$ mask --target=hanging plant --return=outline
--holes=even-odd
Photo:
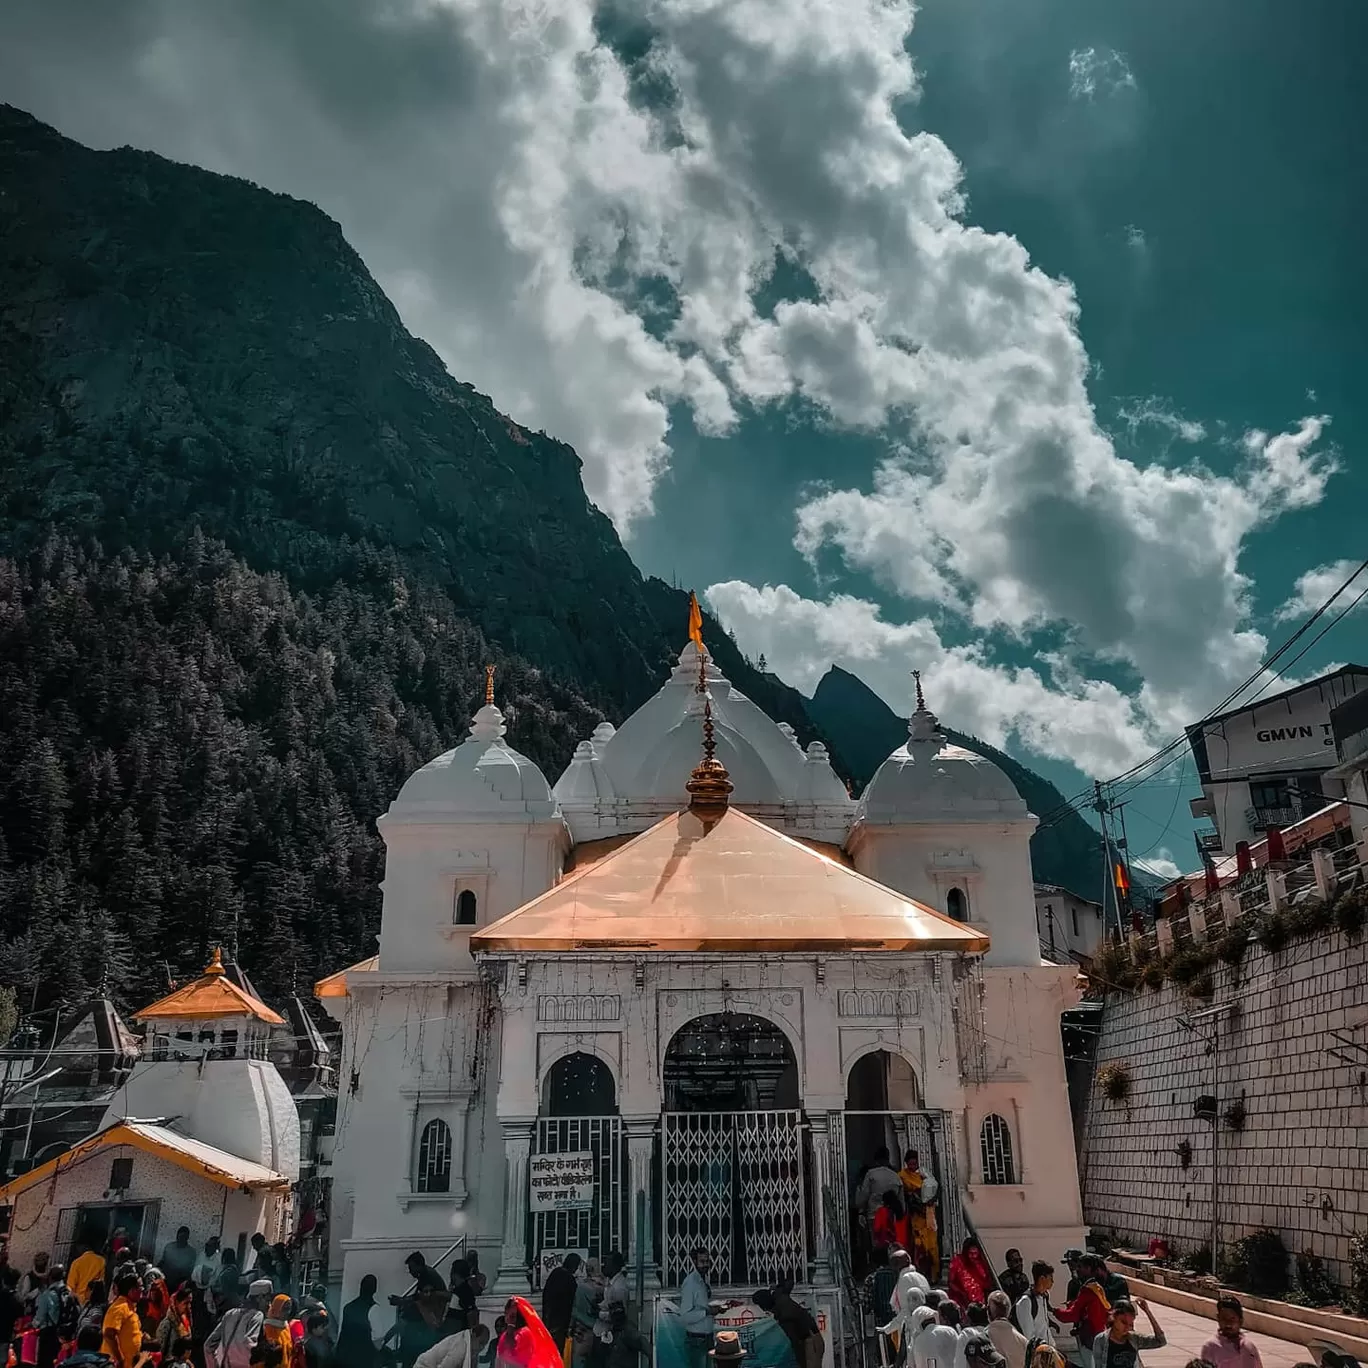
[[[1176,1148],[1181,1168],[1185,1170],[1190,1169],[1193,1158],[1193,1148],[1190,1142],[1186,1139],[1181,1140]]]
[[[1131,1074],[1128,1066],[1120,1061],[1105,1065],[1098,1073],[1097,1081],[1103,1095],[1108,1101],[1116,1103],[1124,1102],[1130,1097],[1132,1084]]]
[[[1213,998],[1215,991],[1215,983],[1213,974],[1208,970],[1190,981],[1186,987],[1186,991],[1189,995],[1197,998],[1208,999]]]
[[[1246,1121],[1246,1110],[1244,1100],[1240,1098],[1233,1101],[1226,1107],[1223,1113],[1223,1117],[1226,1127],[1233,1132],[1240,1132],[1244,1130]]]
[[[1368,897],[1363,890],[1356,890],[1342,896],[1334,906],[1335,922],[1339,930],[1352,940],[1357,940],[1362,933],[1365,923],[1368,918]]]
[[[1238,965],[1244,958],[1249,942],[1249,930],[1244,924],[1237,924],[1229,929],[1219,941],[1217,949],[1218,956],[1223,963],[1230,966]]]
[[[1146,987],[1156,991],[1162,988],[1166,975],[1166,967],[1164,961],[1156,958],[1149,961],[1145,964],[1141,972],[1141,980]]]
[[[1259,942],[1267,952],[1274,955],[1286,947],[1291,935],[1291,930],[1285,917],[1280,913],[1274,913],[1263,921],[1259,928],[1258,935]]]

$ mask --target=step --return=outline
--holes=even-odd
[[[1317,1341],[1327,1341],[1362,1362],[1368,1362],[1368,1320],[1317,1308],[1302,1307],[1258,1297],[1230,1289],[1239,1298],[1244,1309],[1245,1329],[1306,1346]],[[1134,1268],[1124,1265],[1108,1264],[1109,1269],[1125,1278],[1134,1296],[1209,1319],[1215,1325],[1215,1297],[1197,1294],[1138,1276]]]

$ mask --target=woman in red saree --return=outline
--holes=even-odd
[[[506,1327],[499,1340],[496,1353],[497,1359],[520,1368],[563,1368],[562,1351],[556,1346],[550,1333],[531,1304],[524,1298],[515,1296],[509,1299],[505,1308]]]
[[[994,1279],[981,1248],[972,1236],[964,1241],[960,1252],[954,1256],[949,1267],[947,1282],[949,1297],[963,1310],[975,1303],[986,1303],[987,1296],[994,1286]]]

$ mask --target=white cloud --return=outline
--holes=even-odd
[[[1099,767],[1191,719],[1255,664],[1266,642],[1250,625],[1241,550],[1253,529],[1320,498],[1334,463],[1317,450],[1323,418],[1281,435],[1250,434],[1233,471],[1122,460],[1095,420],[1073,286],[1035,268],[1021,242],[966,224],[957,158],[932,132],[904,133],[895,111],[915,95],[911,0],[646,0],[621,12],[639,31],[631,62],[604,43],[595,0],[366,0],[340,7],[321,0],[241,0],[231,8],[155,0],[13,0],[0,19],[0,79],[9,97],[97,145],[128,141],[312,198],[339,219],[410,322],[454,369],[524,423],[546,428],[579,448],[590,493],[624,528],[647,507],[669,455],[669,406],[684,403],[704,431],[725,432],[747,408],[801,397],[836,424],[882,432],[898,444],[867,489],[829,487],[800,508],[796,544],[811,557],[830,549],[907,600],[958,615],[969,629],[1027,640],[1042,626],[1066,638],[1037,670],[1003,670],[969,647],[944,651],[935,668],[966,709],[962,725]],[[1134,118],[1136,82],[1123,56],[1109,49],[1081,49],[1070,56],[1070,86],[1089,120]],[[895,653],[941,639],[914,607],[901,627],[846,598],[817,607],[865,625],[842,649]],[[816,288],[763,314],[755,302],[782,254],[794,259]],[[796,621],[807,608],[733,587],[730,609]],[[1137,708],[1095,666],[1134,675]],[[647,290],[670,297],[664,316],[644,302]]]
[[[1069,57],[1070,95],[1072,99],[1094,100],[1099,96],[1105,97],[1123,90],[1135,89],[1137,82],[1124,56],[1114,49],[1090,46],[1073,50]]]
[[[1184,872],[1172,857],[1172,853],[1168,848],[1160,847],[1158,850],[1142,858],[1138,858],[1133,861],[1134,866],[1147,871],[1164,880],[1172,880],[1177,878]]]
[[[1071,762],[1090,773],[1108,775],[1128,767],[1153,752],[1157,736],[1130,700],[1110,683],[1080,678],[1063,662],[1041,657],[1036,670],[995,664],[978,645],[946,646],[929,618],[890,624],[872,603],[840,594],[823,601],[803,597],[786,585],[757,588],[740,581],[713,584],[705,593],[711,609],[751,655],[765,654],[770,669],[809,694],[832,662],[858,675],[895,708],[910,713],[913,696],[909,670],[920,668],[930,704],[946,723],[1000,747],[1016,740],[1041,755]]]
[[[1282,622],[1304,618],[1322,607],[1359,568],[1361,560],[1342,559],[1307,570],[1296,580],[1293,594],[1277,610],[1274,620]],[[1347,609],[1364,589],[1368,588],[1368,575],[1355,581],[1340,597],[1336,598],[1330,612],[1335,614]],[[1368,596],[1358,602],[1351,611],[1359,611],[1368,606]]]
[[[1125,425],[1132,440],[1136,440],[1147,428],[1157,428],[1186,443],[1194,444],[1204,440],[1207,435],[1206,428],[1202,423],[1182,417],[1156,395],[1124,401],[1118,408],[1118,415]]]

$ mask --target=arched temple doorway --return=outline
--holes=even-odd
[[[916,1153],[919,1172],[935,1179],[939,1193],[934,1207],[942,1255],[957,1248],[962,1219],[949,1119],[945,1112],[926,1110],[918,1078],[910,1061],[895,1051],[876,1049],[859,1056],[848,1069],[843,1133],[848,1202],[855,1219],[849,1233],[852,1265],[858,1275],[868,1266],[871,1254],[868,1226],[870,1215],[862,1184],[867,1172],[885,1162],[898,1171],[910,1150]],[[868,1191],[872,1200],[878,1186],[874,1183]]]
[[[661,1254],[666,1285],[679,1285],[688,1270],[693,1249],[703,1246],[712,1254],[714,1285],[771,1285],[784,1278],[805,1279],[807,1271],[807,1183],[797,1058],[788,1037],[776,1024],[755,1015],[726,1012],[692,1019],[673,1036],[665,1052],[662,1071],[665,1101],[661,1137]]]
[[[541,1079],[541,1104],[529,1163],[530,1239],[534,1277],[539,1283],[564,1254],[571,1251],[600,1258],[614,1250],[628,1250],[628,1204],[624,1138],[613,1072],[603,1058],[578,1050],[554,1060]]]
[[[695,1018],[678,1031],[668,1045],[663,1066],[665,1109],[673,1112],[796,1109],[799,1105],[797,1064],[792,1047],[782,1028],[759,1016],[727,1012]]]

